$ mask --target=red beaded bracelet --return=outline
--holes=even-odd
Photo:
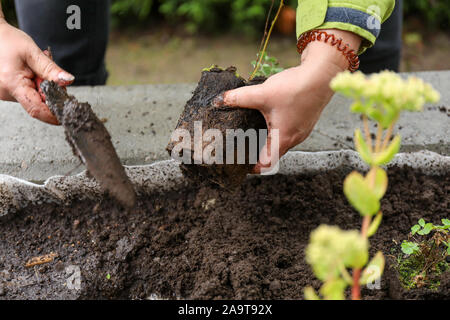
[[[297,50],[300,55],[309,43],[316,40],[320,41],[323,39],[324,42],[330,44],[338,49],[347,59],[349,63],[348,71],[354,72],[358,69],[360,64],[358,56],[354,50],[349,50],[350,48],[348,44],[342,46],[342,39],[338,39],[332,34],[328,34],[327,32],[318,30],[312,30],[302,34],[298,39],[297,44]],[[330,43],[327,41],[331,39]]]

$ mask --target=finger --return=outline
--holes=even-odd
[[[267,136],[266,142],[259,155],[259,159],[257,164],[253,167],[253,173],[261,174],[270,172],[276,169],[279,159],[287,151],[281,152],[285,148],[280,146],[280,142],[278,129],[270,129],[268,133],[268,138]]]
[[[40,96],[36,90],[31,87],[31,85],[21,85],[15,90],[13,95],[17,101],[21,104],[30,116],[37,119],[50,124],[58,125],[59,123],[55,116],[51,112],[47,106],[42,101]]]
[[[74,81],[75,77],[71,74],[65,71],[61,68],[49,57],[36,46],[34,46],[32,50],[28,53],[26,61],[28,65],[38,77],[43,78],[41,79],[57,82],[59,85],[64,86],[71,84]]]
[[[264,107],[265,103],[265,92],[263,89],[262,85],[254,85],[252,86],[247,86],[238,88],[233,90],[227,91],[220,95],[214,100],[213,104],[217,106],[225,106],[247,108],[260,110]]]
[[[0,88],[0,100],[7,101],[14,101],[14,102],[16,101],[13,96],[10,95],[8,90],[6,89],[4,89]]]

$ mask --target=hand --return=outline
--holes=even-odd
[[[307,46],[302,55],[302,61],[300,66],[288,69],[270,77],[262,84],[253,86],[248,86],[225,92],[223,96],[217,99],[219,105],[224,105],[237,107],[257,109],[264,115],[269,131],[267,141],[260,154],[259,161],[255,166],[253,171],[260,174],[263,169],[272,168],[288,150],[305,140],[310,134],[319,118],[322,111],[332,97],[333,92],[329,86],[330,82],[336,74],[348,69],[348,61],[335,47],[315,40]],[[325,31],[335,34],[339,38],[343,38],[344,43],[349,43],[350,47],[356,51],[359,47],[361,40],[357,35],[349,32],[334,29]],[[277,140],[274,129],[278,129],[279,136]]]
[[[56,65],[50,58],[45,55],[28,35],[18,29],[11,26],[0,15],[0,100],[15,101],[19,102],[32,117],[51,124],[58,124],[57,120],[42,100],[36,88],[35,79],[38,77],[47,80],[55,81],[62,86],[66,86],[73,82],[74,76],[68,73]]]

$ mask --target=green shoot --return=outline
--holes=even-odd
[[[402,111],[420,111],[426,102],[435,102],[439,101],[439,95],[430,85],[415,77],[404,80],[398,75],[392,72],[385,71],[368,77],[359,72],[354,73],[344,72],[337,75],[331,82],[331,89],[353,99],[351,111],[362,115],[363,121],[363,132],[356,128],[354,140],[356,149],[362,160],[370,166],[370,170],[364,175],[354,171],[347,176],[344,182],[344,193],[350,203],[359,213],[363,218],[361,231],[343,231],[335,227],[321,226],[312,233],[310,241],[306,251],[307,261],[312,267],[316,276],[324,282],[320,290],[321,295],[326,299],[343,299],[346,286],[352,286],[352,299],[360,300],[360,285],[366,285],[382,276],[385,261],[382,253],[378,252],[368,264],[368,238],[375,234],[381,222],[382,214],[380,202],[387,189],[388,179],[386,172],[381,166],[389,163],[400,149],[401,138],[398,134],[391,140],[394,126]],[[369,125],[369,119],[377,123],[376,141],[372,141]],[[305,291],[306,299],[316,299],[320,298],[310,286]],[[416,249],[414,245],[405,243],[404,248],[413,253]],[[432,228],[425,223],[422,229],[415,232],[430,232]],[[332,263],[325,264],[327,257],[332,257]],[[351,234],[353,245],[348,244],[346,238],[350,238]],[[347,268],[354,269],[350,278]],[[316,235],[320,231],[320,238]]]
[[[258,69],[254,74],[254,77],[262,76],[264,77],[268,77],[272,75],[280,72],[284,70],[283,68],[279,66],[279,64],[278,60],[274,57],[269,57],[265,52],[263,55],[262,63]],[[252,61],[251,63],[254,68],[256,68],[257,61]]]
[[[284,0],[280,0],[280,4],[277,12],[271,24],[269,31],[267,33],[267,25],[268,23],[266,21],[266,27],[262,41],[262,47],[259,52],[257,56],[257,62],[255,63],[253,73],[250,75],[249,80],[252,80],[257,74],[261,66],[263,60],[266,55],[265,55],[269,40],[274,27],[277,20],[282,9],[284,5]],[[270,16],[270,12],[273,6],[273,1],[272,4],[268,17]]]

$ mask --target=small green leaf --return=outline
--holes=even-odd
[[[417,243],[412,242],[404,240],[401,245],[401,248],[402,252],[409,255],[419,252],[419,247]]]
[[[379,153],[377,153],[373,162],[374,164],[379,165],[384,165],[390,162],[398,152],[400,148],[401,142],[401,138],[398,134],[393,140],[389,146],[383,151]]]
[[[110,280],[111,276],[109,273],[106,275],[106,279],[109,280]]]
[[[360,113],[364,112],[365,108],[365,105],[358,100],[351,105],[351,111],[355,113]]]
[[[370,225],[368,231],[367,236],[370,237],[374,235],[378,229],[382,219],[382,213],[380,210]]]
[[[371,260],[364,270],[362,271],[360,280],[360,284],[363,285],[368,284],[366,283],[371,283],[377,279],[380,278],[384,270],[385,262],[384,256],[383,255],[381,251],[378,251],[377,253]]]
[[[430,233],[434,228],[433,224],[432,223],[429,223],[425,224],[425,225],[422,230],[418,231],[418,234],[421,235],[426,235]]]
[[[450,220],[448,219],[441,219],[442,222],[445,227],[450,226]]]
[[[372,189],[372,190],[377,198],[380,199],[383,197],[386,191],[388,184],[388,178],[386,172],[382,169],[378,167],[373,167],[368,173],[365,178],[366,182],[370,186],[372,182],[374,185]]]
[[[325,282],[322,286],[320,290],[320,292],[325,299],[328,300],[344,300],[345,298],[344,292],[347,285],[345,281],[342,279],[338,278],[336,279],[332,279]]]
[[[371,189],[370,189],[362,175],[357,172],[353,172],[347,176],[344,182],[344,193],[350,203],[362,216],[369,215],[374,215],[379,211],[380,207],[380,201]]]
[[[369,118],[377,122],[382,123],[383,121],[383,115],[381,111],[374,107],[368,107],[366,111],[367,114]]]
[[[416,225],[414,225],[411,229],[411,234],[413,235],[417,233],[421,228],[417,223]]]
[[[422,217],[418,222],[418,224],[422,227],[426,226],[425,225],[425,221]]]
[[[367,144],[363,137],[360,129],[356,129],[354,135],[355,139],[355,147],[357,151],[363,160],[370,165],[373,161],[372,157],[373,157],[372,153],[371,153]]]
[[[450,255],[450,246],[447,246],[447,254]]]
[[[320,300],[319,296],[316,294],[315,290],[311,287],[306,287],[304,290],[304,295],[306,300]]]

